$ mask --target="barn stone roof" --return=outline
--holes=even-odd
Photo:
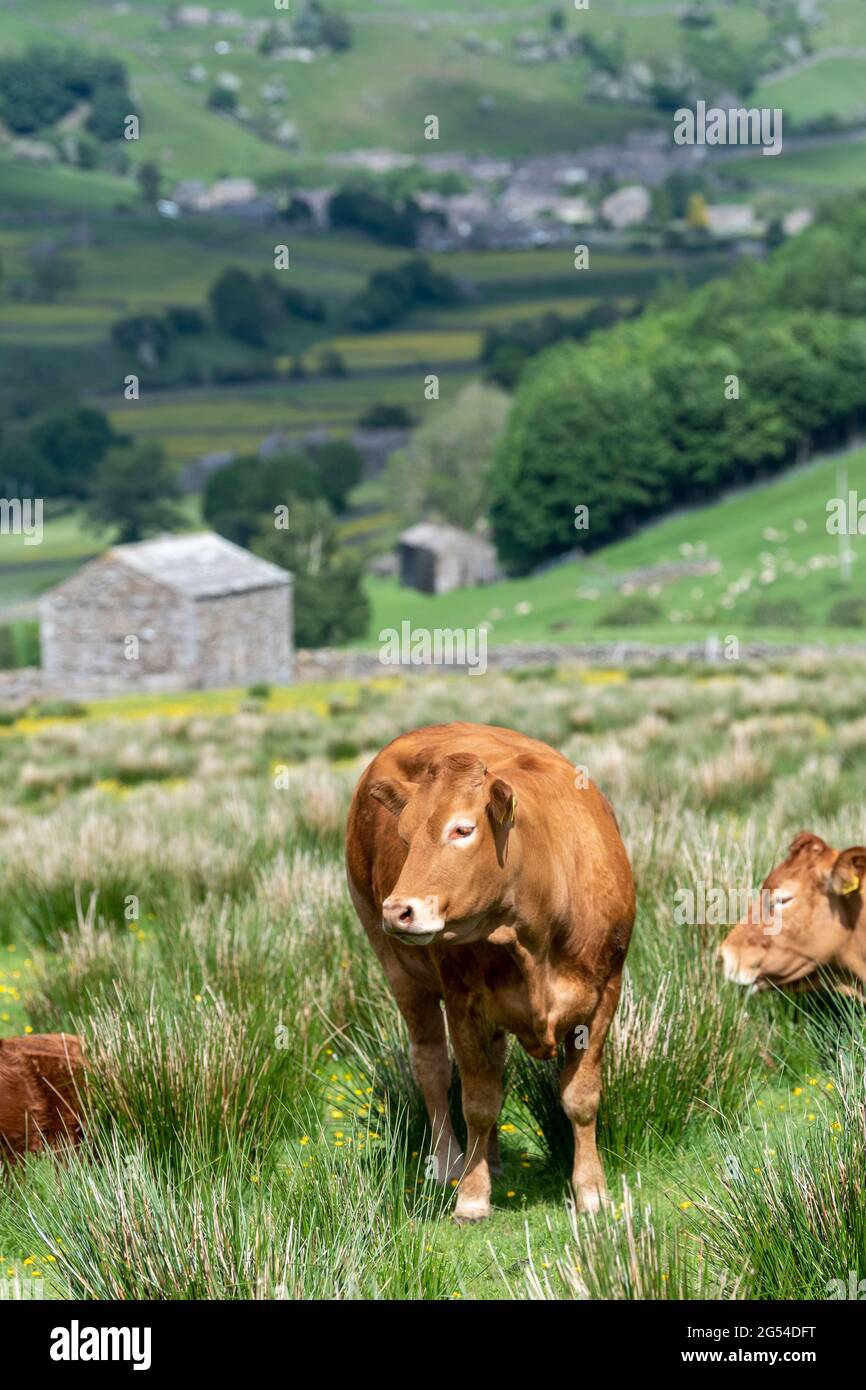
[[[482,548],[491,549],[490,543],[478,535],[450,525],[430,522],[420,522],[411,526],[400,535],[399,540],[401,545],[427,550],[439,555],[470,550],[478,551]]]
[[[287,571],[256,556],[213,532],[205,532],[188,535],[163,537],[145,541],[113,546],[108,555],[156,582],[194,599],[209,598],[290,584],[290,576]]]

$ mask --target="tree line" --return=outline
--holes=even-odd
[[[587,550],[607,544],[675,505],[703,502],[721,491],[772,475],[812,450],[845,442],[866,417],[866,196],[856,195],[822,211],[811,229],[784,244],[764,263],[745,261],[729,276],[697,289],[664,292],[641,316],[594,335],[585,343],[561,342],[532,360],[521,378],[492,470],[490,517],[500,558],[511,573],[523,573],[575,547],[574,510],[577,504],[589,507],[589,529],[579,534]]]

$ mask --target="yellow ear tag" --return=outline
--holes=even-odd
[[[517,800],[513,794],[509,811],[503,811],[498,824],[503,825],[505,822],[506,818],[509,818],[513,824],[516,819]]]
[[[842,889],[842,893],[845,895],[852,893],[858,889],[860,885],[860,879],[856,875],[851,882]]]

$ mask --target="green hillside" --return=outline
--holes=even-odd
[[[541,575],[435,597],[415,593],[389,581],[369,580],[373,636],[406,620],[421,628],[474,627],[483,622],[490,623],[489,643],[641,640],[668,641],[704,640],[708,632],[775,640],[860,640],[866,620],[866,537],[845,538],[853,554],[850,585],[843,582],[839,570],[840,538],[826,533],[827,501],[851,488],[866,499],[866,449],[858,448],[839,458],[822,458],[761,487],[729,496],[707,507],[674,515],[581,561],[565,563]],[[670,578],[650,575],[635,582],[633,594],[622,595],[619,585],[636,569],[718,561],[718,573]],[[627,604],[638,594],[655,598],[662,615],[651,623],[601,624],[602,616]],[[828,612],[838,600],[857,596],[864,602],[860,630],[827,627]],[[757,605],[777,606],[782,621],[755,622]],[[836,490],[841,473],[844,490]]]
[[[741,179],[760,187],[784,189],[800,198],[822,198],[835,191],[852,191],[866,187],[866,139],[861,138],[804,149],[783,149],[778,157],[768,158],[759,155],[723,161]]]
[[[514,642],[702,641],[708,633],[778,641],[856,641],[866,625],[866,610],[859,629],[827,625],[829,610],[840,600],[854,597],[866,602],[866,538],[855,536],[845,539],[853,555],[849,585],[840,576],[840,539],[826,532],[826,501],[850,488],[866,499],[866,448],[857,448],[842,456],[819,459],[758,488],[732,495],[706,507],[674,515],[583,560],[565,563],[539,575],[433,598],[377,578],[366,580],[373,612],[366,644],[376,644],[380,630],[409,621],[418,628],[474,627],[487,621],[490,645]],[[0,605],[30,600],[71,572],[100,546],[78,512],[46,521],[43,545],[27,548],[19,536],[0,540]],[[600,623],[600,619],[637,594],[656,598],[662,615],[651,623]],[[633,593],[622,594],[620,584],[636,570],[719,561],[718,573],[672,577],[648,575],[634,582]],[[753,621],[758,603],[790,609],[789,620],[767,624]],[[189,525],[200,525],[194,501],[189,502]]]
[[[285,167],[285,153],[273,139],[262,138],[275,112],[298,122],[302,150],[308,153],[386,146],[415,153],[430,152],[422,128],[427,113],[438,113],[443,123],[442,139],[451,148],[515,155],[586,144],[620,135],[642,119],[632,108],[587,100],[582,93],[588,65],[558,63],[536,68],[516,68],[509,48],[516,34],[527,27],[526,7],[483,0],[469,14],[423,6],[368,5],[361,0],[335,0],[330,8],[345,13],[354,24],[351,50],[307,64],[272,59],[240,43],[240,31],[217,27],[170,29],[163,22],[170,7],[162,0],[137,0],[122,14],[111,3],[85,3],[72,14],[60,0],[40,0],[38,16],[24,0],[10,0],[0,18],[0,48],[13,50],[42,38],[47,25],[57,40],[67,39],[103,53],[122,52],[144,117],[137,156],[155,160],[173,177],[215,177],[222,172],[263,176]],[[676,31],[674,20],[637,13],[629,21],[630,42],[636,53],[652,46],[661,52]],[[225,72],[238,79],[243,119],[216,115],[207,108],[207,94]],[[463,44],[475,27],[503,51],[480,55]],[[277,80],[288,90],[282,102],[267,102],[261,88]],[[260,3],[231,6],[251,19],[269,18]],[[605,23],[602,13],[586,12],[585,27],[600,31]],[[204,69],[204,80],[192,84],[184,76],[194,64]],[[530,18],[543,29],[547,18],[543,10]],[[494,109],[482,110],[481,97],[492,98]],[[229,43],[230,52],[216,54],[216,43]]]
[[[665,60],[688,44],[689,28],[670,6],[631,0],[612,15],[600,4],[575,13],[570,5],[527,6],[516,0],[479,0],[468,10],[452,2],[445,10],[422,0],[330,0],[329,9],[348,18],[352,26],[351,48],[306,64],[269,56],[243,27],[174,28],[167,25],[168,0],[132,0],[127,4],[90,0],[72,10],[61,0],[7,0],[0,15],[0,52],[15,52],[46,37],[103,55],[123,55],[143,120],[134,161],[155,160],[168,180],[244,173],[263,180],[281,173],[290,159],[366,147],[386,147],[415,154],[432,152],[424,134],[424,118],[432,112],[441,118],[440,149],[514,156],[579,148],[668,120],[655,108],[599,98],[588,84],[593,67],[585,55],[538,63],[517,63],[514,40],[528,32],[544,38],[554,11],[563,14],[565,32],[608,44],[612,34],[625,62]],[[834,57],[759,89],[759,98],[786,105],[786,117],[798,122],[829,114],[849,119],[862,109],[863,63],[859,48],[866,43],[866,15],[854,0],[826,0],[804,27],[813,57],[848,45],[856,50],[850,60]],[[760,65],[774,40],[771,8],[739,0],[704,6],[714,17],[716,44]],[[212,111],[207,99],[222,77],[236,84],[239,108],[232,116]],[[230,6],[250,22],[281,16],[254,0]],[[298,126],[297,150],[289,154],[275,134],[287,118]]]
[[[18,373],[37,368],[106,411],[119,431],[161,440],[173,460],[182,463],[218,449],[250,450],[275,428],[297,437],[318,424],[345,433],[372,403],[402,404],[414,414],[423,408],[423,379],[428,370],[440,375],[442,400],[456,394],[476,372],[484,329],[555,312],[573,318],[603,300],[631,306],[674,277],[695,284],[727,268],[730,259],[722,249],[693,255],[596,252],[591,272],[575,276],[569,247],[520,251],[467,251],[430,257],[437,270],[459,278],[466,297],[452,307],[422,306],[392,330],[365,334],[352,328],[346,308],[372,273],[404,263],[411,252],[347,234],[303,235],[290,228],[252,226],[231,217],[186,218],[171,223],[142,208],[119,214],[97,208],[87,215],[84,240],[63,250],[75,267],[76,283],[48,303],[2,295],[0,355]],[[141,400],[124,402],[120,388],[129,359],[110,342],[111,325],[129,315],[162,313],[172,303],[207,309],[209,287],[227,267],[239,266],[255,274],[272,263],[274,242],[284,236],[291,240],[291,282],[322,297],[328,313],[322,324],[296,320],[282,342],[269,351],[251,348],[212,328],[177,345],[159,369],[141,368]],[[40,187],[50,221],[24,210],[0,229],[0,255],[7,284],[26,276],[28,252],[50,228],[62,241],[69,231],[62,197],[76,181],[94,178],[101,190],[106,176],[27,169],[29,197]],[[340,353],[349,374],[343,378],[320,375],[320,353],[330,348]],[[296,357],[309,375],[299,382],[288,376]],[[51,201],[59,185],[61,203]]]

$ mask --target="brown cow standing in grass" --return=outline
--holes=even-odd
[[[17,1159],[26,1153],[59,1148],[66,1142],[77,1143],[81,1136],[79,1089],[83,1064],[80,1039],[68,1034],[34,1034],[28,1036],[0,1039],[0,1163]]]
[[[841,992],[864,999],[864,991],[849,982],[852,976],[866,987],[866,913],[863,906],[866,883],[866,846],[856,846],[838,852],[817,835],[803,831],[790,844],[787,858],[772,870],[762,884],[762,910],[752,910],[731,931],[718,951],[728,980],[758,989],[788,986],[813,988],[827,982]],[[821,978],[811,978],[818,969],[822,971]]]
[[[575,1134],[573,1185],[578,1206],[595,1210],[606,1191],[595,1138],[603,1044],[619,997],[623,965],[636,911],[631,870],[612,810],[602,794],[549,746],[505,728],[456,723],[426,728],[399,737],[379,753],[358,783],[347,821],[347,870],[352,899],[408,1026],[414,1075],[422,1089],[433,1133],[439,1181],[460,1177],[455,1218],[460,1222],[479,1220],[489,1214],[490,1166],[496,1167],[506,1032],[513,1033],[532,1057],[550,1060],[565,1043],[560,1097]],[[461,1076],[468,1149],[461,1163],[448,1111],[447,1095],[451,1073],[445,1018]]]

